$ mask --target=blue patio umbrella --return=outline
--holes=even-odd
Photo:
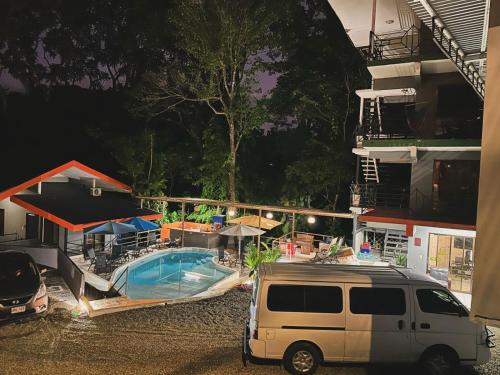
[[[94,235],[119,235],[127,233],[136,232],[138,231],[136,227],[132,225],[128,224],[121,223],[115,222],[107,222],[94,228],[90,230],[85,233],[87,235],[91,234]]]
[[[135,217],[125,222],[126,224],[133,225],[139,232],[156,230],[160,228],[161,227],[157,224],[150,221],[145,220],[139,217]]]

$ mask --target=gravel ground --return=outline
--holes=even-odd
[[[55,311],[45,318],[29,322],[0,326],[0,375],[59,374],[163,374],[286,374],[279,365],[252,365],[243,369],[241,362],[241,336],[243,323],[248,311],[249,293],[233,289],[224,296],[199,302],[138,310],[98,317],[93,319],[73,318],[65,311]],[[391,375],[410,374],[421,375],[417,369],[407,368],[382,367],[370,368],[357,366],[349,367],[322,367],[318,374],[357,375]],[[487,365],[472,369],[463,369],[462,374],[500,374],[500,350],[495,348],[494,357]]]

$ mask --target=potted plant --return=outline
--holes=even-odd
[[[355,184],[356,185],[352,185],[351,190],[351,194],[352,206],[354,207],[358,207],[360,206],[361,194],[361,190],[359,185]]]

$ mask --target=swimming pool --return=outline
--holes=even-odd
[[[233,273],[233,271],[224,269],[214,264],[212,260],[216,252],[204,249],[190,248],[185,248],[178,250],[168,250],[159,252],[134,261],[128,266],[127,285],[122,289],[127,296],[132,299],[162,299],[183,298],[193,296],[202,292]],[[117,272],[115,280],[119,278],[121,272]]]

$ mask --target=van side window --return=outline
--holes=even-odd
[[[334,286],[319,286],[297,285],[270,285],[268,291],[267,306],[270,311],[293,312],[326,313],[340,313],[343,309],[343,303],[342,288]]]
[[[350,289],[350,309],[353,314],[389,315],[404,315],[406,311],[405,291],[399,288],[373,288],[367,287],[365,288],[355,287]]]
[[[437,289],[418,289],[416,293],[420,309],[424,313],[440,314],[455,315],[460,315],[467,316],[468,314],[466,310],[450,295],[446,291]]]

